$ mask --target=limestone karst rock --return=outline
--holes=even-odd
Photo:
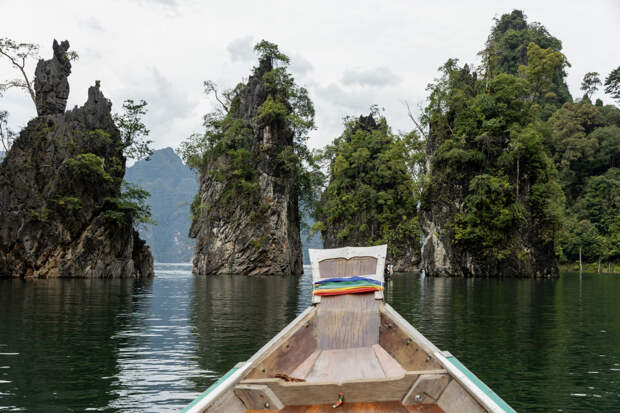
[[[84,106],[63,113],[69,86],[58,70],[67,75],[70,65],[63,66],[59,56],[67,50],[69,42],[54,43],[55,57],[50,61],[38,64],[37,73],[45,73],[35,80],[41,115],[30,121],[21,133],[0,165],[0,277],[89,277],[98,278],[149,277],[153,275],[153,259],[147,246],[139,237],[125,211],[119,207],[120,187],[125,171],[125,159],[123,155],[120,135],[111,117],[111,103],[102,93],[98,82],[88,90],[88,99]]]
[[[35,72],[34,88],[36,96],[36,107],[38,115],[48,115],[64,113],[69,95],[70,90],[68,78],[71,72],[71,64],[68,58],[67,53],[69,46],[69,42],[65,40],[59,44],[55,39],[53,42],[53,55],[52,59],[46,60],[41,59],[38,63]]]
[[[297,191],[294,172],[282,166],[281,155],[292,150],[293,134],[287,122],[265,120],[258,116],[260,107],[268,98],[268,90],[263,76],[273,69],[272,62],[264,58],[233,101],[234,113],[229,114],[237,123],[250,130],[242,145],[247,145],[250,156],[247,165],[255,176],[257,187],[252,199],[238,193],[230,194],[227,178],[218,177],[222,170],[230,170],[230,159],[225,153],[210,161],[201,172],[199,195],[200,207],[190,229],[190,236],[197,238],[193,271],[197,275],[234,273],[252,275],[297,275],[302,273],[302,262]]]
[[[426,145],[426,177],[419,210],[420,225],[424,235],[422,258],[422,268],[428,276],[460,277],[555,277],[559,274],[555,252],[553,206],[539,194],[555,193],[559,186],[554,186],[555,172],[539,144],[531,144],[531,148],[541,148],[529,153],[534,165],[526,173],[522,163],[522,174],[520,178],[521,187],[508,184],[499,184],[494,188],[486,182],[497,182],[504,173],[496,166],[504,153],[509,152],[511,138],[496,138],[504,132],[499,127],[495,133],[482,132],[472,125],[493,124],[506,126],[505,115],[507,110],[489,110],[489,118],[468,123],[471,128],[457,133],[453,132],[454,125],[464,124],[463,118],[476,111],[470,106],[475,97],[470,97],[453,106],[437,105],[433,108]],[[454,69],[453,79],[459,79],[465,85],[475,85],[478,75],[465,66]],[[476,148],[475,144],[482,141],[480,137],[486,138],[495,145],[497,155],[489,155]],[[513,107],[526,100],[514,92],[503,96],[512,99],[506,106]],[[494,99],[495,84],[492,78],[486,99]],[[500,74],[499,79],[513,79]],[[463,228],[473,228],[469,233]],[[521,121],[530,119],[524,116]]]

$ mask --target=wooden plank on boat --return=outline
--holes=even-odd
[[[317,347],[317,342],[315,322],[315,318],[310,318],[300,323],[291,335],[281,340],[278,347],[262,360],[258,360],[253,370],[248,374],[247,378],[266,378],[273,377],[277,374],[289,374],[315,351]]]
[[[398,402],[380,402],[358,403],[351,403],[345,402],[341,407],[336,410],[333,409],[331,404],[316,405],[310,406],[289,406],[282,410],[281,413],[332,413],[336,412],[341,413],[366,413],[370,412],[377,413],[409,413],[408,409]]]
[[[455,380],[452,380],[448,385],[441,395],[437,403],[444,411],[451,412],[453,411],[473,413],[482,413],[487,411]]]
[[[263,409],[267,408],[279,410],[285,407],[282,403],[268,386],[264,385],[240,384],[235,387],[234,392],[237,397],[243,402],[247,409]]]
[[[260,384],[267,385],[281,401],[285,406],[304,405],[333,404],[337,399],[340,392],[344,392],[345,400],[349,402],[388,401],[401,401],[420,374],[445,374],[446,370],[437,370],[435,371],[412,371],[399,378],[391,378],[364,380],[356,380],[343,383],[329,382],[318,383],[306,382],[287,382],[277,379],[261,379],[243,380],[241,384]]]
[[[240,399],[238,399],[232,391],[227,391],[220,396],[212,402],[206,409],[201,411],[205,413],[216,413],[220,412],[235,413],[245,413],[246,408],[243,404]]]
[[[446,413],[435,404],[420,404],[409,406],[404,406],[398,402],[371,402],[367,403],[345,403],[336,411],[340,413],[431,413]],[[322,404],[324,405],[302,406],[288,406],[278,412],[280,413],[331,413],[335,412],[331,404]],[[248,410],[244,413],[279,413],[275,410]]]
[[[435,404],[429,404],[423,403],[425,404],[419,404],[407,406],[405,407],[407,408],[409,413],[445,413],[440,407]]]
[[[326,350],[322,350],[312,369],[306,378],[307,382],[340,382],[363,379],[384,378],[385,375],[377,358],[372,347],[362,347],[357,348]]]
[[[290,376],[294,378],[305,379],[308,375],[312,369],[315,362],[321,352],[320,350],[316,350],[305,360],[299,365],[295,369],[290,375]]]
[[[319,346],[322,350],[361,347],[368,347],[379,342],[379,318],[378,303],[371,292],[364,294],[354,294],[322,297],[321,303],[318,308],[317,317],[318,338]]]
[[[325,259],[319,262],[320,278],[345,277],[369,275],[373,275],[376,273],[378,260],[374,257],[367,256],[363,257],[353,257],[349,259],[345,258],[337,258]]]
[[[402,401],[403,405],[409,405],[417,403],[435,403],[439,398],[451,379],[448,374],[422,374],[416,381]]]
[[[385,377],[399,377],[405,374],[406,370],[392,357],[378,344],[374,344],[372,347],[375,353],[375,355],[381,366],[384,373]]]
[[[380,317],[379,338],[379,343],[383,349],[389,353],[404,369],[409,371],[414,370],[437,369],[443,368],[432,356],[421,348],[413,337],[412,337],[391,319],[388,315],[381,313]]]
[[[280,410],[276,410],[270,409],[269,410],[263,409],[250,409],[252,410],[247,410],[243,413],[277,413],[281,412]]]

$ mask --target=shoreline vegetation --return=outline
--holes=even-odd
[[[608,263],[604,265],[601,263],[600,268],[598,262],[592,263],[582,263],[582,273],[599,274],[616,274],[620,275],[620,264],[616,263]],[[559,265],[559,269],[561,273],[580,273],[579,262],[573,263],[563,263]]]

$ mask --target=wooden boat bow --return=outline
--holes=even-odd
[[[386,245],[372,247],[310,250],[314,287],[313,304],[245,363],[238,365],[234,371],[208,390],[183,411],[190,412],[220,412],[243,413],[258,411],[287,412],[333,412],[333,405],[344,412],[514,412],[511,408],[450,354],[439,350],[383,300],[383,273],[385,265]],[[346,294],[347,290],[357,290],[361,284],[373,292]],[[326,291],[339,295],[318,295]]]

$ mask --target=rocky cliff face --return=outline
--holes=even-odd
[[[148,248],[133,228],[131,221],[119,205],[120,187],[125,171],[125,159],[123,155],[119,132],[112,121],[110,101],[100,91],[99,82],[88,90],[88,99],[84,106],[64,112],[68,95],[67,77],[71,66],[65,54],[69,46],[68,42],[54,43],[54,57],[37,65],[35,85],[38,117],[30,121],[0,165],[0,276],[19,277],[89,277],[106,278],[129,277],[149,277],[153,275],[153,260]]]
[[[229,180],[236,177],[227,175],[235,161],[230,155],[223,154],[209,162],[201,173],[199,195],[200,206],[190,229],[190,236],[197,239],[194,260],[194,273],[199,275],[212,274],[237,273],[249,275],[297,275],[303,272],[300,238],[298,198],[295,182],[295,171],[282,166],[282,156],[292,151],[293,135],[286,122],[266,119],[259,116],[259,109],[269,95],[263,75],[273,69],[270,60],[262,60],[234,100],[231,109],[232,123],[249,131],[249,137],[243,138],[244,143],[233,144],[233,151],[242,146],[247,149],[248,155],[244,163],[253,176],[251,185],[257,185],[256,193],[251,197],[238,193],[230,193]]]
[[[559,275],[553,248],[549,248],[548,244],[543,243],[534,235],[530,233],[523,233],[515,237],[514,243],[520,245],[525,254],[524,258],[511,257],[501,260],[481,256],[466,250],[455,245],[454,232],[451,226],[456,215],[462,211],[462,198],[458,198],[459,189],[451,193],[452,199],[447,202],[435,202],[431,207],[420,214],[420,222],[424,235],[424,240],[422,256],[422,268],[427,276],[452,277],[555,277]]]
[[[41,59],[38,63],[35,72],[35,76],[34,87],[35,91],[37,112],[39,116],[63,113],[65,110],[70,91],[68,77],[71,72],[71,64],[67,56],[67,52],[69,48],[69,42],[65,40],[59,44],[55,39],[53,42],[53,58],[47,61]]]

